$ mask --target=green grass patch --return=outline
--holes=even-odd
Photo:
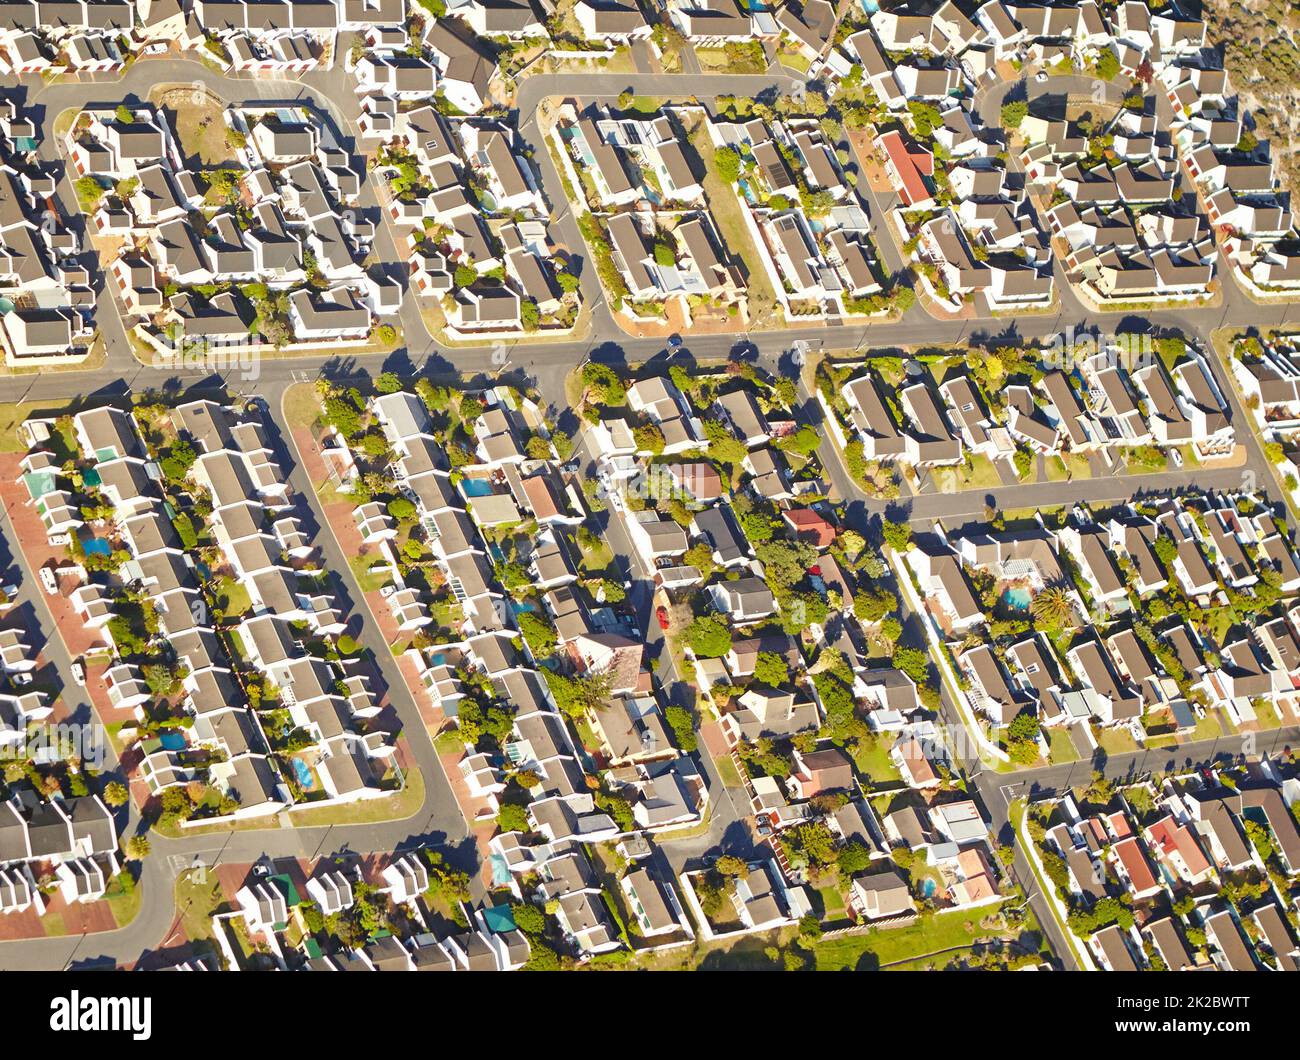
[[[981,928],[980,922],[994,911],[992,906],[974,910],[957,910],[926,917],[907,927],[874,929],[861,935],[846,936],[817,943],[814,948],[815,966],[820,971],[871,969],[919,959],[938,952],[959,947],[968,947],[980,939],[1010,939],[1015,935]]]
[[[1064,764],[1079,760],[1080,756],[1078,751],[1070,737],[1068,730],[1060,728],[1053,728],[1050,733],[1049,745],[1050,753],[1050,761],[1054,764]]]

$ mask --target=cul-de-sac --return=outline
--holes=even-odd
[[[1300,959],[1300,240],[1289,197],[1300,172],[1300,17],[1273,0],[985,0],[0,0],[0,969],[384,971],[781,970],[1297,971]]]

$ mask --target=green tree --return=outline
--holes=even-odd
[[[698,740],[693,717],[690,711],[678,705],[670,705],[665,711],[665,719],[671,728],[678,747],[685,753],[692,753],[698,748]]]
[[[393,372],[386,371],[380,374],[375,381],[375,388],[381,394],[385,395],[395,393],[401,390],[401,382],[399,377]]]
[[[721,616],[714,614],[707,614],[694,618],[685,631],[685,640],[687,645],[698,658],[722,658],[731,650],[732,638],[730,626]]]
[[[1030,609],[1036,623],[1049,631],[1056,631],[1064,629],[1073,624],[1074,609],[1070,592],[1063,586],[1055,585],[1046,587],[1034,596]]]
[[[882,525],[882,532],[885,543],[895,550],[900,551],[906,550],[912,541],[912,527],[906,522],[885,521]]]
[[[757,657],[754,668],[754,675],[755,679],[773,688],[780,688],[789,680],[790,674],[788,665],[784,657],[774,652],[766,651],[760,651]]]
[[[727,147],[721,147],[714,152],[714,167],[721,180],[726,183],[733,183],[738,179],[740,171],[740,156],[734,149]]]
[[[387,511],[395,520],[401,521],[413,518],[416,511],[414,503],[405,497],[398,497],[387,503]]]
[[[1017,129],[1028,114],[1028,103],[1023,100],[1013,100],[1002,104],[1000,114],[1002,126],[1007,129]]]
[[[127,839],[125,846],[125,852],[128,860],[142,861],[150,854],[151,844],[146,835],[135,835]]]

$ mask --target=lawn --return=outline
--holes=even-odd
[[[901,782],[901,775],[889,755],[890,745],[888,739],[882,736],[874,736],[861,739],[853,758],[858,771],[878,786],[893,785]]]
[[[1282,720],[1274,704],[1266,700],[1261,700],[1255,706],[1255,711],[1260,727],[1267,729],[1277,728],[1281,726]]]
[[[27,447],[20,441],[17,432],[19,425],[37,411],[34,406],[27,404],[2,404],[0,408],[0,452],[25,452]]]
[[[1198,721],[1195,729],[1191,735],[1191,741],[1196,742],[1217,739],[1225,734],[1215,713],[1207,711],[1206,715]]]
[[[361,591],[365,593],[377,591],[389,582],[389,576],[385,574],[370,574],[370,567],[376,564],[378,558],[375,554],[353,556],[349,557],[349,565]]]
[[[1137,751],[1138,747],[1131,734],[1127,729],[1120,729],[1106,728],[1101,731],[1097,738],[1098,744],[1107,755],[1125,754]]]
[[[217,590],[217,595],[227,616],[241,616],[252,608],[251,597],[247,588],[242,582],[228,575],[222,577]]]
[[[714,758],[714,763],[721,781],[725,788],[743,788],[743,781],[730,755],[723,755]]]
[[[321,405],[313,384],[303,383],[296,383],[285,391],[282,401],[282,409],[286,419],[291,428],[309,428],[315,423],[321,412]]]
[[[179,875],[175,887],[175,905],[181,919],[181,928],[186,938],[193,942],[212,938],[211,917],[225,902],[217,877],[202,870],[191,870]]]
[[[847,912],[843,897],[837,888],[831,887],[818,889],[817,893],[821,900],[823,909],[822,920],[832,922],[846,918]]]
[[[1015,936],[997,931],[988,931],[980,926],[980,921],[993,911],[993,906],[974,910],[956,910],[923,918],[906,928],[876,929],[861,935],[846,936],[817,943],[813,950],[817,971],[852,970],[862,968],[871,969],[923,958],[930,954],[959,947],[967,947],[980,938],[1011,938]]]
[[[957,475],[958,489],[963,490],[996,488],[1001,485],[1001,478],[995,466],[989,458],[981,454],[971,454],[969,469],[963,465],[954,469]]]
[[[765,72],[766,62],[760,50],[757,58],[747,55],[735,62],[727,53],[726,48],[708,47],[696,47],[695,54],[705,72],[721,72],[735,74],[760,74]]]
[[[137,882],[129,891],[124,890],[118,877],[114,877],[106,889],[105,896],[117,927],[123,927],[133,921],[139,912],[141,904],[141,889]]]
[[[407,819],[418,812],[424,803],[425,794],[423,777],[418,767],[406,770],[406,787],[385,797],[372,799],[348,805],[296,810],[292,813],[292,821],[295,827],[305,827],[375,823]]]
[[[1050,761],[1054,764],[1062,764],[1077,761],[1080,756],[1067,730],[1059,728],[1053,728],[1050,733]]]
[[[1091,467],[1086,455],[1077,453],[1067,453],[1063,455],[1055,455],[1047,458],[1045,462],[1046,473],[1049,481],[1062,481],[1073,478],[1091,478]]]
[[[1131,473],[1140,474],[1158,473],[1167,470],[1169,463],[1168,459],[1162,451],[1146,447],[1131,447],[1123,450],[1124,467]]]
[[[580,568],[583,572],[595,573],[607,570],[613,561],[613,551],[603,539],[597,538],[595,546],[589,548],[579,543],[579,548],[581,553]]]

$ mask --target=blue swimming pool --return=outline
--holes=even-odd
[[[492,495],[494,491],[491,483],[487,479],[465,477],[461,482],[461,489],[466,497],[480,497]]]
[[[1009,609],[1019,611],[1025,611],[1029,610],[1033,596],[1028,589],[1020,588],[1009,588],[1004,591],[1002,599]]]
[[[162,732],[159,737],[159,742],[162,748],[166,750],[175,751],[184,750],[187,746],[187,741],[184,733],[174,732]]]
[[[112,551],[111,544],[108,540],[101,538],[92,538],[84,543],[84,551],[88,554],[96,554],[106,556],[110,556]]]
[[[311,790],[314,784],[310,769],[307,766],[300,758],[293,758],[291,762],[296,779],[303,790]]]
[[[937,882],[932,878],[925,878],[921,884],[920,890],[923,898],[929,898],[933,896],[937,889]]]

